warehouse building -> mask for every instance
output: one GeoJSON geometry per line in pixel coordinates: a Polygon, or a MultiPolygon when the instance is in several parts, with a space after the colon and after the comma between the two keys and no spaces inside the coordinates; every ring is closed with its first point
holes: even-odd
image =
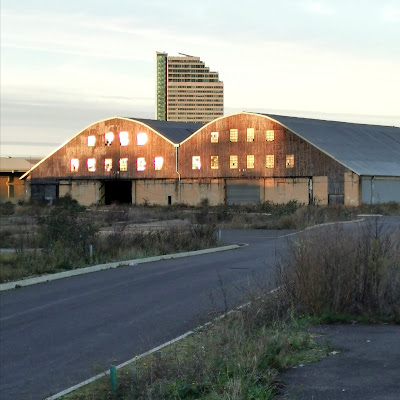
{"type": "Polygon", "coordinates": [[[197,204],[206,197],[211,204],[238,204],[268,201],[283,203],[294,200],[304,203],[358,205],[362,203],[377,203],[389,201],[400,201],[400,129],[396,127],[368,125],[244,112],[216,119],[207,124],[158,121],[117,117],[95,123],[84,130],[39,163],[22,177],[29,183],[31,197],[52,200],[68,193],[83,204],[119,202],[133,204],[173,204],[178,203],[197,204]]]}

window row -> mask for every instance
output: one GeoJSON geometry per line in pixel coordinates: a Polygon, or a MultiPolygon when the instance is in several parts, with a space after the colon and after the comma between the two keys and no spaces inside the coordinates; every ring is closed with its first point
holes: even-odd
{"type": "MultiPolygon", "coordinates": [[[[147,165],[146,161],[144,157],[140,157],[136,159],[136,171],[145,171],[147,165]]],[[[96,171],[96,158],[89,158],[86,163],[87,171],[92,172],[96,171]]],[[[163,157],[154,157],[154,170],[162,170],[164,161],[163,157]]],[[[71,172],[78,172],[80,166],[79,159],[70,159],[70,168],[71,172]]],[[[119,158],[119,171],[128,171],[128,158],[119,158]]],[[[113,170],[113,159],[104,159],[104,171],[109,172],[113,170]]]]}
{"type": "MultiPolygon", "coordinates": [[[[192,156],[192,170],[201,170],[201,160],[200,156],[192,156]]],[[[230,169],[238,169],[238,155],[230,155],[229,161],[230,169]]],[[[246,165],[247,169],[253,169],[255,164],[255,155],[246,155],[246,165]]],[[[275,168],[275,159],[274,155],[266,155],[266,168],[275,168]]],[[[285,164],[286,168],[294,168],[294,154],[286,155],[285,164]]],[[[219,156],[211,156],[211,169],[219,169],[219,156]]]]}
{"type": "MultiPolygon", "coordinates": [[[[119,139],[119,141],[121,146],[127,146],[129,143],[129,133],[126,131],[122,131],[118,133],[119,139]]],[[[146,133],[142,132],[136,135],[136,144],[140,146],[145,145],[147,142],[148,138],[146,133]]],[[[109,132],[105,133],[104,137],[106,146],[110,146],[114,140],[115,138],[114,132],[109,132]]],[[[90,148],[91,147],[95,146],[96,142],[96,137],[95,135],[91,135],[87,137],[87,144],[90,148]]]]}
{"type": "MultiPolygon", "coordinates": [[[[247,128],[246,134],[246,138],[247,142],[253,142],[255,137],[255,132],[254,128],[247,128]]],[[[230,142],[238,142],[238,129],[230,129],[230,142]]],[[[265,136],[265,140],[268,141],[274,141],[275,139],[275,134],[274,130],[266,130],[265,136]]],[[[211,143],[218,143],[219,139],[219,132],[211,132],[211,143]]]]}

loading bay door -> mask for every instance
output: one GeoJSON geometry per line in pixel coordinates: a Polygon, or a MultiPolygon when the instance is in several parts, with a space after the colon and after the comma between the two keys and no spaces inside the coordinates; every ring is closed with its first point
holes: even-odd
{"type": "Polygon", "coordinates": [[[258,180],[253,181],[237,180],[226,180],[226,204],[255,204],[260,202],[260,186],[258,180]]]}
{"type": "Polygon", "coordinates": [[[103,181],[100,190],[103,194],[101,195],[104,196],[104,204],[109,205],[114,203],[123,204],[132,204],[132,181],[116,180],[114,181],[103,181]]]}

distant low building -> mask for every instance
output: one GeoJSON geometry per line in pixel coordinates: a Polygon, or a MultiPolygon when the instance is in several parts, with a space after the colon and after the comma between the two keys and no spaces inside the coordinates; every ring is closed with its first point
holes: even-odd
{"type": "Polygon", "coordinates": [[[0,201],[16,201],[24,195],[24,182],[19,179],[22,175],[32,168],[40,159],[35,158],[35,159],[20,157],[0,157],[0,201]]]}

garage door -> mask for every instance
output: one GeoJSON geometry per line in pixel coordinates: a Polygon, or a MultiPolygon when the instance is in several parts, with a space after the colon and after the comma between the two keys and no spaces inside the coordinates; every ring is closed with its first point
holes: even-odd
{"type": "Polygon", "coordinates": [[[226,198],[227,204],[254,204],[260,202],[260,190],[259,181],[231,180],[226,180],[226,198]]]}
{"type": "Polygon", "coordinates": [[[373,178],[369,177],[362,177],[362,203],[370,204],[374,204],[392,201],[400,202],[400,178],[382,178],[377,177],[373,178]]]}

